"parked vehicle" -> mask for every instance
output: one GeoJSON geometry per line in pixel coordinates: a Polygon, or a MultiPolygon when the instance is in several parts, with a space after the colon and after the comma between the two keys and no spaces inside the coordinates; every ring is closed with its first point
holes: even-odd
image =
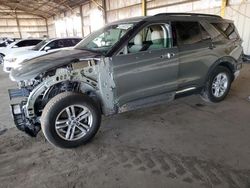
{"type": "Polygon", "coordinates": [[[6,47],[10,44],[15,41],[15,39],[9,38],[0,38],[0,50],[2,47],[6,47]]]}
{"type": "MultiPolygon", "coordinates": [[[[10,44],[14,42],[15,40],[16,39],[8,38],[0,38],[0,50],[6,47],[10,44]]],[[[0,64],[4,63],[3,62],[3,55],[0,54],[0,64]]]]}
{"type": "Polygon", "coordinates": [[[21,40],[14,42],[10,44],[5,47],[0,47],[0,63],[4,62],[3,61],[3,59],[7,54],[16,52],[27,49],[30,49],[36,45],[43,40],[41,39],[25,39],[21,40]]]}
{"type": "Polygon", "coordinates": [[[19,66],[21,62],[37,57],[63,49],[63,48],[72,47],[74,46],[82,40],[82,38],[74,37],[69,37],[71,38],[50,39],[46,39],[37,44],[36,46],[31,49],[25,50],[24,50],[17,52],[10,53],[4,57],[4,63],[3,70],[6,72],[10,72],[11,69],[19,66]]]}
{"type": "Polygon", "coordinates": [[[72,148],[88,142],[94,137],[100,127],[101,115],[110,115],[149,106],[171,101],[178,97],[190,94],[200,94],[205,101],[218,102],[224,100],[228,93],[232,82],[239,74],[242,64],[242,42],[232,21],[223,19],[218,16],[200,14],[174,13],[170,14],[166,13],[153,16],[136,18],[115,22],[92,34],[87,37],[73,49],[64,50],[24,62],[18,68],[11,71],[10,78],[19,83],[19,89],[9,90],[10,98],[22,98],[19,104],[12,104],[12,112],[17,128],[26,132],[32,136],[36,135],[40,129],[40,124],[44,134],[48,141],[56,146],[64,148],[72,148]]]}

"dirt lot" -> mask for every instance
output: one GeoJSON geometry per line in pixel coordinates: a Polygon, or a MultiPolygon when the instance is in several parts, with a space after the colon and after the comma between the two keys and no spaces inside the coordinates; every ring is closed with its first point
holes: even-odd
{"type": "Polygon", "coordinates": [[[191,96],[177,100],[168,105],[164,105],[122,114],[113,117],[103,118],[102,127],[93,141],[89,144],[73,150],[64,150],[55,148],[48,143],[40,132],[38,138],[31,138],[15,129],[9,113],[7,89],[16,85],[10,82],[7,75],[0,71],[0,95],[1,99],[0,110],[0,187],[16,187],[20,188],[39,187],[49,188],[54,187],[79,187],[126,188],[169,187],[186,188],[193,187],[197,188],[204,187],[250,187],[250,102],[247,98],[250,94],[250,64],[244,66],[244,67],[239,78],[234,82],[230,94],[226,100],[219,104],[209,104],[204,102],[197,96],[191,96]]]}

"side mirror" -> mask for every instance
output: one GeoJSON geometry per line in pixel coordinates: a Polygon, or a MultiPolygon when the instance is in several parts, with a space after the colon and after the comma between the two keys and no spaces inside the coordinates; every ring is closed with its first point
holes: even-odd
{"type": "Polygon", "coordinates": [[[52,48],[48,46],[47,45],[44,49],[45,52],[46,50],[46,52],[50,50],[52,48]]]}
{"type": "Polygon", "coordinates": [[[11,48],[19,48],[17,47],[19,46],[15,45],[11,48]]]}

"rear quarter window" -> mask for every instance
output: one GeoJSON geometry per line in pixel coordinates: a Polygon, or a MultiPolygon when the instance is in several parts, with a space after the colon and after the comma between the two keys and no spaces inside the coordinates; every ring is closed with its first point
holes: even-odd
{"type": "Polygon", "coordinates": [[[238,39],[239,37],[236,29],[233,23],[211,23],[216,29],[218,31],[218,35],[217,38],[221,38],[223,37],[227,39],[233,40],[234,39],[238,39]]]}

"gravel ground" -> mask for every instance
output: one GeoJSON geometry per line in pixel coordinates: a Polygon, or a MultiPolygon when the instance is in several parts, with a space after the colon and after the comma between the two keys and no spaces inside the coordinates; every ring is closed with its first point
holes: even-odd
{"type": "Polygon", "coordinates": [[[49,188],[54,187],[64,187],[127,188],[178,187],[176,188],[203,187],[250,187],[250,102],[248,98],[250,94],[250,65],[246,63],[239,78],[233,83],[231,92],[225,101],[218,104],[210,104],[203,102],[197,95],[179,99],[168,104],[121,114],[110,117],[104,117],[100,131],[91,143],[73,150],[63,150],[51,146],[40,133],[37,138],[30,138],[15,128],[9,112],[7,90],[16,84],[8,80],[8,76],[0,70],[0,101],[0,187],[20,188],[39,187],[49,188]]]}

